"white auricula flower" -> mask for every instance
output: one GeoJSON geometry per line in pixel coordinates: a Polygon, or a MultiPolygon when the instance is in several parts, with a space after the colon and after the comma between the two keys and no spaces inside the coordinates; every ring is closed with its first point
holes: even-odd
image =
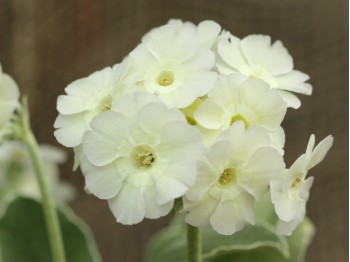
{"type": "Polygon", "coordinates": [[[206,100],[200,104],[194,114],[194,118],[199,125],[214,132],[208,132],[214,138],[237,121],[243,121],[246,128],[252,125],[257,125],[263,128],[269,135],[274,146],[283,153],[285,138],[284,131],[280,125],[286,113],[287,105],[279,95],[277,91],[269,88],[268,84],[261,80],[253,78],[246,78],[245,76],[237,74],[232,74],[228,76],[220,76],[214,88],[210,91],[206,100]]]}
{"type": "Polygon", "coordinates": [[[107,199],[111,210],[119,223],[131,225],[138,223],[145,218],[155,219],[165,215],[172,209],[175,198],[181,197],[195,181],[196,175],[197,162],[204,153],[205,149],[202,143],[199,131],[194,127],[188,125],[182,113],[177,109],[168,109],[156,96],[145,93],[136,93],[132,96],[128,94],[109,110],[94,118],[91,124],[91,130],[86,132],[83,138],[83,159],[81,166],[85,179],[87,190],[101,199],[107,199]]]}
{"type": "Polygon", "coordinates": [[[201,46],[199,37],[196,29],[186,24],[181,25],[175,24],[167,24],[151,31],[141,44],[130,53],[131,65],[132,70],[141,74],[138,84],[140,90],[156,95],[169,107],[183,108],[189,106],[197,98],[206,95],[213,86],[217,78],[217,73],[211,71],[215,64],[215,54],[207,47],[201,46]]]}
{"type": "Polygon", "coordinates": [[[333,143],[333,137],[329,136],[322,140],[314,149],[315,143],[315,136],[311,135],[305,154],[301,155],[288,170],[286,170],[285,174],[279,178],[270,182],[271,198],[275,208],[275,210],[279,218],[277,225],[277,233],[284,235],[290,235],[303,220],[305,216],[306,208],[306,203],[309,197],[309,191],[313,182],[313,177],[306,178],[308,171],[322,161],[333,143]]]}
{"type": "Polygon", "coordinates": [[[132,92],[136,89],[135,82],[135,74],[129,74],[129,64],[127,59],[122,62],[112,67],[107,67],[100,71],[95,72],[87,77],[74,81],[65,88],[67,95],[62,95],[58,97],[57,104],[57,109],[60,113],[55,122],[54,127],[58,129],[54,133],[58,142],[67,147],[78,147],[81,143],[83,135],[89,128],[89,125],[92,119],[103,112],[110,110],[114,101],[116,101],[126,94],[132,92]]]}
{"type": "Polygon", "coordinates": [[[0,133],[2,128],[4,128],[10,119],[14,111],[19,104],[18,100],[20,95],[18,87],[14,80],[8,75],[9,74],[3,73],[2,68],[0,63],[0,133]]]}
{"type": "Polygon", "coordinates": [[[217,61],[217,67],[220,73],[225,75],[233,73],[239,73],[251,77],[260,78],[269,84],[271,88],[277,89],[279,93],[288,105],[288,107],[299,108],[301,104],[300,100],[291,92],[294,92],[309,95],[312,93],[312,87],[309,83],[305,83],[309,78],[309,76],[299,71],[293,69],[293,59],[281,42],[276,40],[271,46],[271,40],[269,36],[261,35],[250,35],[242,39],[230,35],[229,39],[221,38],[217,46],[217,51],[220,57],[217,61]]]}
{"type": "Polygon", "coordinates": [[[269,137],[264,130],[256,126],[253,126],[246,130],[243,122],[239,121],[233,125],[220,136],[215,144],[211,146],[204,160],[200,161],[198,165],[198,174],[195,185],[189,189],[184,198],[184,210],[189,212],[184,220],[191,225],[201,227],[212,226],[214,230],[221,234],[229,235],[241,230],[246,222],[253,224],[255,223],[253,207],[254,201],[258,199],[267,191],[270,179],[280,175],[285,166],[282,157],[279,152],[270,146],[270,141],[269,137]]]}

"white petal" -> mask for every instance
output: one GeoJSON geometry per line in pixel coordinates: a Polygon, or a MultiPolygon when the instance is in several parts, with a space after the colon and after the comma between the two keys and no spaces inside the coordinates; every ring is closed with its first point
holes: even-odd
{"type": "Polygon", "coordinates": [[[291,72],[275,77],[275,81],[277,82],[278,89],[282,89],[288,91],[292,91],[298,93],[309,95],[311,95],[312,91],[312,87],[309,83],[303,83],[308,80],[309,76],[301,72],[296,70],[292,70],[291,72]]]}
{"type": "Polygon", "coordinates": [[[127,183],[124,183],[118,195],[113,198],[108,200],[109,207],[119,223],[126,225],[131,225],[136,224],[142,221],[145,216],[145,204],[142,192],[142,188],[135,187],[127,183]]]}
{"type": "Polygon", "coordinates": [[[88,125],[85,121],[85,116],[84,112],[79,114],[69,115],[59,115],[54,123],[54,127],[58,129],[54,133],[55,136],[58,142],[67,147],[74,147],[80,145],[82,140],[83,134],[89,129],[88,125]]]}
{"type": "Polygon", "coordinates": [[[129,54],[130,60],[130,70],[133,72],[145,73],[148,67],[155,63],[157,61],[155,57],[149,52],[145,43],[141,43],[129,54]]]}
{"type": "Polygon", "coordinates": [[[293,60],[287,50],[280,41],[276,41],[272,46],[270,36],[258,35],[250,35],[241,40],[241,48],[246,58],[251,66],[256,65],[262,66],[271,72],[272,75],[278,75],[287,73],[293,69],[293,60]]]}
{"type": "Polygon", "coordinates": [[[160,204],[164,204],[181,196],[188,190],[188,187],[186,186],[178,180],[164,174],[155,181],[156,183],[157,203],[160,204]]]}
{"type": "Polygon", "coordinates": [[[213,52],[208,49],[199,49],[191,59],[187,60],[184,64],[185,67],[186,65],[187,70],[191,71],[210,70],[212,69],[215,64],[215,56],[213,52]]]}
{"type": "Polygon", "coordinates": [[[198,160],[205,152],[204,146],[203,145],[201,136],[199,132],[195,127],[191,126],[184,122],[177,121],[175,122],[171,122],[166,124],[163,128],[160,135],[161,143],[159,146],[160,150],[164,153],[165,152],[171,155],[175,155],[179,154],[179,150],[184,153],[187,152],[193,156],[194,161],[198,160]]]}
{"type": "Polygon", "coordinates": [[[214,230],[221,234],[226,235],[231,235],[238,231],[242,229],[246,221],[254,224],[253,204],[253,200],[250,196],[242,194],[234,200],[228,201],[221,201],[218,205],[210,219],[210,223],[214,230]]]}
{"type": "Polygon", "coordinates": [[[301,184],[300,189],[300,198],[302,198],[305,202],[308,201],[309,197],[309,193],[313,183],[314,179],[313,177],[310,177],[307,179],[301,184]]]}
{"type": "MultiPolygon", "coordinates": [[[[229,65],[234,69],[238,71],[239,71],[242,66],[247,64],[247,61],[244,56],[241,50],[240,45],[240,39],[237,38],[232,36],[230,39],[230,43],[228,40],[224,39],[221,40],[218,45],[218,52],[223,61],[229,65]]],[[[220,70],[222,62],[218,66],[220,72],[221,73],[222,73],[220,70]]]]}
{"type": "Polygon", "coordinates": [[[315,166],[322,161],[331,147],[333,143],[333,137],[329,135],[318,144],[313,151],[312,154],[308,168],[309,169],[310,169],[315,166]]]}
{"type": "Polygon", "coordinates": [[[207,20],[205,20],[198,24],[197,31],[199,39],[199,43],[201,47],[211,48],[217,39],[219,34],[221,30],[221,26],[217,23],[213,21],[207,20]]]}
{"type": "Polygon", "coordinates": [[[101,199],[109,199],[115,197],[119,192],[122,185],[123,181],[117,170],[115,162],[103,167],[97,167],[91,164],[88,160],[83,158],[81,164],[81,168],[83,173],[85,177],[85,183],[87,188],[90,192],[96,196],[101,199]]]}
{"type": "Polygon", "coordinates": [[[64,95],[60,95],[57,100],[57,109],[60,113],[66,115],[68,114],[72,114],[79,113],[84,111],[89,108],[87,106],[86,108],[85,102],[81,97],[64,95]]]}
{"type": "Polygon", "coordinates": [[[301,101],[293,94],[287,91],[279,90],[278,91],[279,93],[282,98],[287,104],[287,106],[292,108],[297,109],[301,106],[301,101]]]}
{"type": "Polygon", "coordinates": [[[195,29],[190,27],[182,26],[184,27],[178,27],[171,25],[166,25],[159,28],[152,32],[145,42],[149,51],[159,60],[166,59],[175,59],[181,63],[185,61],[195,54],[198,49],[199,44],[196,35],[195,29]]]}
{"type": "Polygon", "coordinates": [[[288,192],[287,192],[285,193],[284,193],[278,203],[275,204],[275,209],[278,216],[281,220],[286,221],[290,221],[296,217],[297,211],[297,201],[300,201],[297,199],[293,199],[295,198],[290,199],[288,196],[288,192]]]}
{"type": "MultiPolygon", "coordinates": [[[[190,211],[185,218],[186,223],[191,224],[189,225],[200,227],[204,227],[209,226],[210,221],[210,217],[211,217],[218,204],[218,201],[213,199],[209,197],[206,197],[205,199],[201,201],[201,202],[190,209],[190,211]]],[[[184,206],[186,209],[186,202],[184,199],[184,206]]]]}
{"type": "Polygon", "coordinates": [[[91,163],[97,166],[102,166],[110,163],[117,158],[123,154],[118,148],[121,141],[125,139],[129,133],[129,128],[128,124],[126,120],[121,114],[111,111],[107,111],[94,118],[91,123],[92,130],[86,132],[83,138],[83,151],[91,163]]]}
{"type": "Polygon", "coordinates": [[[285,166],[282,156],[274,149],[270,147],[264,147],[259,149],[250,157],[242,174],[239,178],[239,180],[247,191],[251,194],[257,199],[261,197],[266,191],[270,180],[280,175],[285,166]]]}
{"type": "Polygon", "coordinates": [[[224,108],[213,99],[208,99],[202,103],[197,109],[194,114],[194,117],[197,122],[202,126],[209,129],[218,129],[221,127],[222,123],[222,117],[224,116],[225,112],[224,108]]]}
{"type": "Polygon", "coordinates": [[[301,224],[303,220],[305,215],[305,211],[300,211],[298,215],[295,218],[288,222],[286,222],[282,220],[278,220],[277,222],[276,229],[276,233],[280,235],[287,235],[287,236],[291,235],[294,230],[301,224]]]}
{"type": "Polygon", "coordinates": [[[170,212],[173,206],[174,202],[173,200],[161,205],[160,206],[157,202],[157,198],[155,190],[153,186],[149,186],[151,187],[145,187],[144,192],[144,199],[146,207],[146,210],[145,217],[151,219],[156,219],[160,217],[164,216],[170,212]]]}
{"type": "Polygon", "coordinates": [[[149,103],[140,109],[138,116],[138,122],[140,127],[146,132],[150,134],[154,134],[158,136],[162,129],[164,125],[170,122],[174,121],[178,122],[179,121],[185,123],[185,119],[182,113],[177,109],[168,109],[164,104],[156,103],[149,103]]]}

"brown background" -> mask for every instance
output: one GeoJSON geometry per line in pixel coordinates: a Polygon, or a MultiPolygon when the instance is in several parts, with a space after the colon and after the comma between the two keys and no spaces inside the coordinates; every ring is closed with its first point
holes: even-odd
{"type": "MultiPolygon", "coordinates": [[[[22,92],[29,95],[33,127],[40,142],[57,144],[53,136],[53,123],[57,113],[55,107],[57,97],[68,83],[102,68],[117,63],[135,47],[144,33],[151,28],[162,24],[173,17],[192,21],[196,23],[206,19],[213,19],[239,37],[254,33],[270,34],[273,40],[281,39],[294,58],[295,68],[310,74],[314,92],[311,97],[302,97],[302,106],[300,110],[289,110],[284,125],[287,134],[286,149],[286,161],[288,166],[304,151],[310,134],[315,133],[318,141],[331,133],[335,138],[334,146],[324,162],[310,173],[316,177],[308,207],[309,215],[316,224],[318,232],[308,253],[307,262],[348,261],[348,0],[271,0],[207,1],[201,0],[191,1],[131,0],[127,1],[67,0],[0,0],[0,57],[4,70],[13,76],[19,84],[22,92]]],[[[153,221],[146,221],[131,227],[116,224],[105,202],[86,194],[83,190],[84,181],[80,172],[71,173],[72,155],[68,149],[70,160],[63,168],[63,178],[72,182],[78,191],[78,195],[72,206],[76,213],[90,225],[95,236],[104,261],[140,261],[144,245],[154,232],[167,224],[169,218],[153,221]]]]}

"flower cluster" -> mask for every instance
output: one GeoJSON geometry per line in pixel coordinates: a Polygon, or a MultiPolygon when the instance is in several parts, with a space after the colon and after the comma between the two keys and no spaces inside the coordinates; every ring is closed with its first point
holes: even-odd
{"type": "Polygon", "coordinates": [[[55,123],[55,136],[59,142],[75,151],[75,167],[80,166],[85,178],[87,192],[107,201],[118,222],[125,224],[135,224],[146,218],[156,219],[167,214],[173,209],[175,199],[182,199],[186,222],[194,226],[210,226],[221,234],[232,234],[243,228],[246,223],[255,224],[253,206],[266,192],[271,191],[271,199],[279,219],[277,229],[280,234],[290,234],[303,220],[312,178],[306,178],[308,170],[320,162],[331,146],[333,140],[330,135],[314,149],[315,139],[312,135],[306,152],[287,170],[283,159],[285,135],[281,124],[289,107],[298,108],[301,102],[292,92],[310,95],[312,90],[306,74],[293,69],[293,59],[279,40],[272,44],[269,36],[253,35],[240,39],[221,29],[220,25],[212,21],[204,21],[198,25],[171,19],[166,25],[153,29],[143,37],[141,42],[121,63],[94,73],[85,78],[74,81],[65,90],[67,94],[59,96],[57,106],[59,113],[55,123]]]}

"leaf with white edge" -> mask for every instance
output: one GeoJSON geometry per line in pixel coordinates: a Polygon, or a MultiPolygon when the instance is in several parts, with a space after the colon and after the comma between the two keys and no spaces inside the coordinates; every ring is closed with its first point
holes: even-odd
{"type": "Polygon", "coordinates": [[[303,223],[298,227],[290,237],[285,237],[288,243],[290,251],[290,256],[286,257],[274,248],[269,246],[263,246],[244,252],[245,251],[237,252],[224,252],[217,256],[213,257],[206,262],[225,262],[229,261],[250,262],[254,261],[265,262],[303,262],[305,259],[305,254],[308,247],[314,234],[315,230],[314,226],[309,219],[305,219],[303,223]]]}
{"type": "MultiPolygon", "coordinates": [[[[28,198],[18,197],[9,204],[4,214],[0,220],[0,244],[1,248],[0,261],[14,261],[19,262],[23,261],[30,262],[48,262],[52,261],[49,243],[48,234],[46,230],[42,206],[38,201],[28,198]]],[[[58,211],[59,220],[61,227],[67,262],[97,262],[101,261],[96,245],[90,232],[85,224],[67,207],[60,207],[58,211]]]]}
{"type": "MultiPolygon", "coordinates": [[[[217,261],[212,259],[227,252],[238,253],[245,253],[258,248],[268,248],[284,256],[289,256],[289,250],[287,242],[285,238],[277,235],[274,232],[274,228],[266,223],[257,223],[257,226],[247,226],[242,230],[230,236],[224,236],[217,233],[210,228],[205,228],[201,229],[203,246],[203,255],[204,261],[217,261]]],[[[162,231],[153,239],[148,248],[146,255],[146,261],[151,262],[159,262],[164,261],[171,262],[186,261],[186,228],[181,219],[176,219],[174,223],[167,229],[162,231]]]]}

